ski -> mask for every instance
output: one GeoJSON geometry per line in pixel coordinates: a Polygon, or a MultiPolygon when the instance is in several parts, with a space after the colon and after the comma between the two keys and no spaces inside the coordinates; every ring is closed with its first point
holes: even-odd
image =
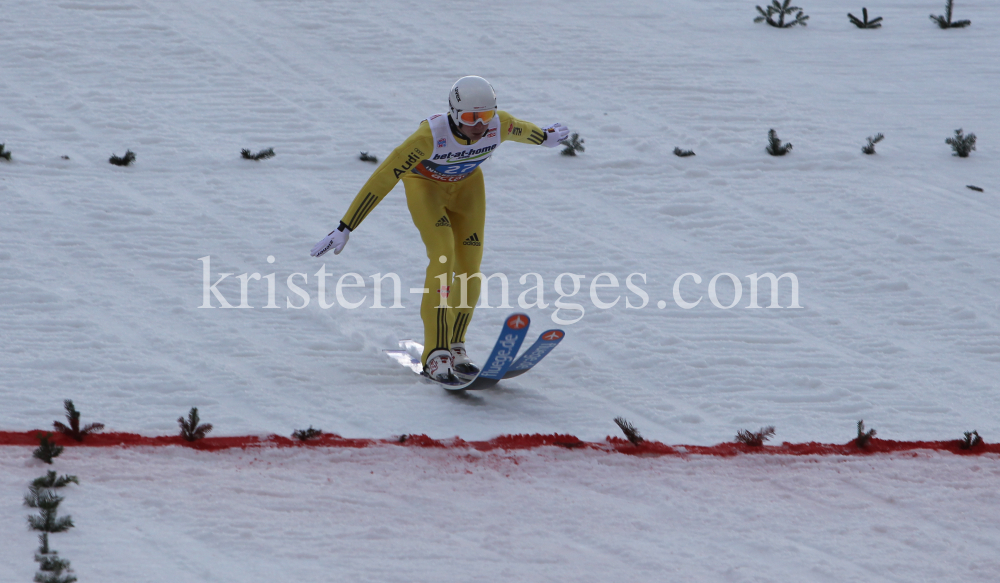
{"type": "Polygon", "coordinates": [[[527,335],[530,319],[526,314],[516,313],[507,317],[502,331],[489,357],[482,365],[480,373],[466,384],[462,389],[473,390],[485,389],[494,386],[501,380],[515,359],[522,343],[527,335]]]}
{"type": "Polygon", "coordinates": [[[513,314],[506,319],[501,333],[493,350],[477,376],[454,383],[442,383],[424,376],[420,359],[412,353],[424,348],[417,342],[410,340],[400,341],[401,350],[384,350],[388,357],[411,370],[451,391],[478,390],[493,386],[503,378],[503,376],[514,361],[518,351],[525,338],[531,320],[526,314],[513,314]]]}
{"type": "Polygon", "coordinates": [[[561,342],[565,335],[563,330],[555,329],[544,331],[533,345],[524,352],[509,368],[502,378],[507,379],[512,378],[523,374],[535,366],[556,346],[561,342]]]}

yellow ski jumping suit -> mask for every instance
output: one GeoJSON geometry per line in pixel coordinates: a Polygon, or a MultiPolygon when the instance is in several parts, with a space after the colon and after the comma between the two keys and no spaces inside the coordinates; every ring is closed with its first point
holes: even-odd
{"type": "Polygon", "coordinates": [[[539,145],[545,140],[544,131],[534,124],[517,119],[503,111],[498,111],[483,138],[473,143],[459,133],[454,123],[447,114],[439,114],[422,121],[418,129],[383,161],[358,193],[341,221],[353,232],[374,208],[402,179],[411,216],[425,245],[429,261],[424,285],[427,290],[421,302],[421,315],[424,325],[423,363],[431,352],[438,349],[449,350],[451,342],[465,342],[465,333],[479,297],[482,279],[471,275],[479,273],[485,239],[485,191],[482,170],[478,167],[501,142],[509,140],[539,145]]]}

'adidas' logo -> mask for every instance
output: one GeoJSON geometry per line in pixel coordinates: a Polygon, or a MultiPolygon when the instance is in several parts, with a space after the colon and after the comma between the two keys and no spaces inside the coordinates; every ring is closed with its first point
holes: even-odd
{"type": "Polygon", "coordinates": [[[447,216],[442,216],[440,220],[434,225],[437,227],[451,227],[450,221],[449,221],[447,216]]]}
{"type": "Polygon", "coordinates": [[[481,246],[481,243],[477,233],[474,233],[464,241],[463,245],[477,246],[481,246]]]}

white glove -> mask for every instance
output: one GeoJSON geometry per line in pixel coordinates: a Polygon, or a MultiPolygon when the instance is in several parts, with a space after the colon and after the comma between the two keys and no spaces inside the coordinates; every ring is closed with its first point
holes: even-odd
{"type": "Polygon", "coordinates": [[[568,138],[569,134],[569,129],[561,124],[559,123],[555,123],[543,129],[545,135],[545,139],[542,144],[543,145],[549,147],[556,147],[562,145],[560,143],[568,138]]]}
{"type": "Polygon", "coordinates": [[[335,255],[340,253],[346,245],[349,239],[350,230],[342,221],[338,228],[333,231],[313,247],[310,254],[314,257],[319,257],[323,255],[331,249],[333,249],[335,255]]]}

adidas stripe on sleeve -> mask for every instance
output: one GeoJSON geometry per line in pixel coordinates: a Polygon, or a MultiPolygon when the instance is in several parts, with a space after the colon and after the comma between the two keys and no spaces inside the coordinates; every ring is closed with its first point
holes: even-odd
{"type": "Polygon", "coordinates": [[[504,111],[498,111],[501,124],[501,141],[511,140],[517,142],[537,145],[541,145],[545,139],[545,135],[541,128],[533,123],[518,119],[504,111]]]}

